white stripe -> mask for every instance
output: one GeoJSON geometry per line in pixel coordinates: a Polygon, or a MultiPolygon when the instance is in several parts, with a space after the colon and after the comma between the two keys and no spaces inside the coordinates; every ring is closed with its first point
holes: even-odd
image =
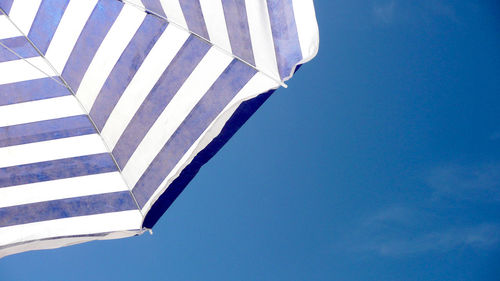
{"type": "Polygon", "coordinates": [[[2,14],[0,14],[0,40],[2,39],[14,37],[23,36],[22,35],[19,31],[10,21],[6,15],[2,14]]]}
{"type": "Polygon", "coordinates": [[[85,108],[90,111],[95,100],[110,73],[125,49],[141,24],[146,14],[129,5],[124,5],[122,10],[110,29],[96,53],[83,78],[76,94],[77,97],[85,108]]]}
{"type": "Polygon", "coordinates": [[[137,230],[141,229],[142,221],[142,214],[137,210],[126,211],[86,216],[68,218],[39,222],[0,228],[0,246],[27,241],[37,240],[54,237],[77,235],[85,235],[118,231],[133,230],[137,230]]]}
{"type": "Polygon", "coordinates": [[[0,188],[0,208],[46,201],[63,199],[84,196],[122,191],[129,190],[119,172],[112,172],[106,173],[69,178],[35,183],[8,187],[0,188]]]}
{"type": "Polygon", "coordinates": [[[170,63],[188,38],[189,34],[174,25],[168,25],[166,29],[148,55],[135,75],[112,112],[102,131],[102,135],[109,147],[113,149],[124,130],[149,93],[161,76],[164,70],[170,63]]]}
{"type": "Polygon", "coordinates": [[[72,237],[66,237],[54,239],[36,240],[31,242],[21,243],[14,244],[9,247],[0,250],[0,258],[5,256],[27,251],[33,250],[52,249],[67,246],[75,245],[75,244],[98,240],[116,239],[134,236],[142,234],[144,230],[128,230],[126,231],[119,231],[108,233],[105,235],[97,235],[82,236],[80,235],[72,237]]]}
{"type": "Polygon", "coordinates": [[[231,101],[211,124],[207,128],[205,131],[197,140],[184,155],[174,168],[159,186],[142,209],[143,213],[147,213],[156,200],[163,194],[168,187],[180,174],[185,167],[190,164],[196,155],[201,151],[217,136],[218,136],[226,123],[231,117],[240,105],[245,101],[255,97],[262,93],[264,93],[271,89],[275,89],[279,87],[278,83],[261,73],[257,73],[240,91],[231,101]]]}
{"type": "Polygon", "coordinates": [[[187,30],[188,29],[187,25],[182,9],[178,0],[160,0],[161,5],[169,22],[172,22],[181,26],[187,30]]]}
{"type": "Polygon", "coordinates": [[[97,0],[73,0],[75,1],[70,1],[63,15],[49,46],[45,57],[54,67],[58,73],[62,73],[65,65],[81,33],[97,2],[97,0]]]}
{"type": "Polygon", "coordinates": [[[292,0],[295,18],[298,34],[301,50],[303,58],[300,63],[304,63],[312,59],[317,54],[319,47],[319,32],[315,14],[314,5],[312,0],[292,0]]]}
{"type": "Polygon", "coordinates": [[[279,81],[281,81],[278,69],[274,43],[267,5],[265,1],[245,0],[247,14],[252,46],[256,67],[260,70],[270,75],[279,81]]]}
{"type": "Polygon", "coordinates": [[[27,102],[8,105],[0,106],[0,127],[8,126],[46,120],[85,114],[83,110],[79,105],[74,96],[64,96],[55,98],[27,102]]]}
{"type": "Polygon", "coordinates": [[[231,62],[232,58],[215,48],[211,48],[166,107],[137,148],[124,168],[122,172],[127,183],[130,187],[134,186],[150,164],[168,140],[194,107],[231,62]]]}
{"type": "Polygon", "coordinates": [[[45,60],[41,57],[34,57],[32,58],[22,59],[9,61],[0,63],[0,85],[41,78],[49,76],[57,76],[50,67],[45,60]]]}
{"type": "Polygon", "coordinates": [[[200,4],[209,36],[212,43],[231,53],[232,53],[231,45],[228,33],[222,4],[221,0],[200,0],[200,4]]]}
{"type": "Polygon", "coordinates": [[[12,21],[21,31],[23,33],[26,35],[28,34],[38,11],[39,7],[41,3],[41,0],[15,0],[12,5],[9,14],[9,16],[12,21]]]}
{"type": "Polygon", "coordinates": [[[0,168],[53,160],[103,153],[108,152],[101,138],[98,134],[91,134],[93,135],[88,135],[66,138],[47,141],[25,144],[0,148],[0,168]]]}

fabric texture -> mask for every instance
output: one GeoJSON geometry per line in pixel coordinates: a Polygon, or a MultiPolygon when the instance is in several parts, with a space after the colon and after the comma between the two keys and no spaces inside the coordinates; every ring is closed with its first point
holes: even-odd
{"type": "Polygon", "coordinates": [[[297,67],[313,58],[318,51],[318,32],[312,0],[146,0],[140,1],[96,0],[0,0],[0,257],[29,250],[54,248],[97,239],[111,239],[137,235],[152,227],[198,171],[277,88],[290,78],[297,67]]]}

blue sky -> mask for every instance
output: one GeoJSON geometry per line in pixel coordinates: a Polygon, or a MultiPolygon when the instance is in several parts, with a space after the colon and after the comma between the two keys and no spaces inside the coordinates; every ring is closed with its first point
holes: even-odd
{"type": "Polygon", "coordinates": [[[397,0],[353,1],[315,0],[321,36],[320,53],[313,61],[303,66],[285,89],[280,89],[202,170],[155,227],[154,233],[128,239],[88,243],[55,250],[30,252],[7,257],[0,261],[0,280],[498,280],[500,273],[500,18],[498,1],[397,0]]]}

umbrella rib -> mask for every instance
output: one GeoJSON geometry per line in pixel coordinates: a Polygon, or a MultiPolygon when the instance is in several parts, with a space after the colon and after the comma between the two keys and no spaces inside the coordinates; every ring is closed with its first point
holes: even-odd
{"type": "MultiPolygon", "coordinates": [[[[124,182],[128,185],[123,176],[122,171],[108,145],[103,138],[101,133],[94,121],[81,102],[76,95],[75,91],[70,86],[64,78],[55,68],[35,44],[20,29],[4,11],[0,9],[1,12],[7,16],[7,18],[30,44],[49,66],[61,81],[57,81],[54,77],[45,72],[18,54],[13,50],[6,46],[0,41],[0,45],[4,47],[18,57],[31,65],[59,84],[67,88],[75,98],[82,109],[85,112],[96,131],[99,135],[108,152],[115,164],[124,182]]],[[[248,62],[240,57],[230,52],[207,39],[172,20],[155,12],[127,0],[117,0],[129,5],[139,10],[166,21],[183,30],[214,47],[223,53],[241,62],[274,81],[279,85],[287,89],[287,85],[282,80],[278,79],[248,62]]],[[[129,186],[129,192],[135,203],[141,215],[145,217],[137,201],[129,186]]]]}
{"type": "Polygon", "coordinates": [[[284,81],[277,79],[273,76],[255,66],[238,56],[230,52],[207,39],[200,35],[194,32],[172,20],[153,11],[134,3],[127,0],[116,0],[130,5],[140,10],[157,17],[162,19],[191,34],[195,36],[201,40],[206,42],[213,46],[225,54],[238,60],[264,75],[270,79],[274,81],[284,88],[288,88],[287,84],[284,83],[284,81]]]}
{"type": "MultiPolygon", "coordinates": [[[[9,47],[2,42],[0,40],[0,46],[4,47],[6,49],[11,53],[15,55],[15,56],[29,64],[36,69],[47,76],[47,77],[51,79],[55,82],[65,87],[67,86],[63,83],[62,83],[56,79],[51,75],[44,71],[40,68],[35,65],[19,54],[14,50],[9,47]]],[[[28,38],[24,34],[10,18],[5,12],[4,10],[0,8],[0,12],[4,14],[9,21],[27,40],[35,49],[40,55],[40,52],[28,38]]],[[[53,69],[51,65],[49,64],[51,67],[51,69],[53,69]]]]}
{"type": "Polygon", "coordinates": [[[0,45],[16,56],[20,59],[24,61],[29,64],[36,69],[47,76],[47,77],[51,79],[55,82],[62,86],[66,87],[67,86],[63,83],[59,81],[49,74],[38,67],[32,63],[4,44],[5,43],[0,42],[0,45]]]}
{"type": "Polygon", "coordinates": [[[28,37],[10,18],[1,8],[0,10],[20,33],[23,36],[50,67],[55,74],[61,79],[62,83],[58,81],[51,76],[40,69],[25,59],[20,56],[1,42],[0,41],[0,45],[6,48],[25,61],[55,81],[59,84],[67,88],[76,100],[81,108],[86,114],[107,150],[119,172],[120,175],[125,184],[127,185],[129,193],[133,199],[139,212],[144,219],[145,217],[139,205],[137,200],[132,192],[130,187],[123,176],[122,171],[117,161],[111,151],[108,145],[105,141],[100,131],[92,118],[76,95],[74,91],[65,80],[63,77],[55,68],[35,44],[28,37]]]}

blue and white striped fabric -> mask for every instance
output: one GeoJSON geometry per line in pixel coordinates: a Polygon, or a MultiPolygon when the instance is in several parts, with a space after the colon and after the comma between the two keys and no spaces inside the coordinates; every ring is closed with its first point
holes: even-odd
{"type": "Polygon", "coordinates": [[[318,32],[312,0],[0,0],[0,257],[28,250],[53,248],[98,239],[111,239],[137,235],[153,225],[197,172],[267,98],[276,89],[291,77],[296,67],[313,58],[318,51],[318,32]]]}

